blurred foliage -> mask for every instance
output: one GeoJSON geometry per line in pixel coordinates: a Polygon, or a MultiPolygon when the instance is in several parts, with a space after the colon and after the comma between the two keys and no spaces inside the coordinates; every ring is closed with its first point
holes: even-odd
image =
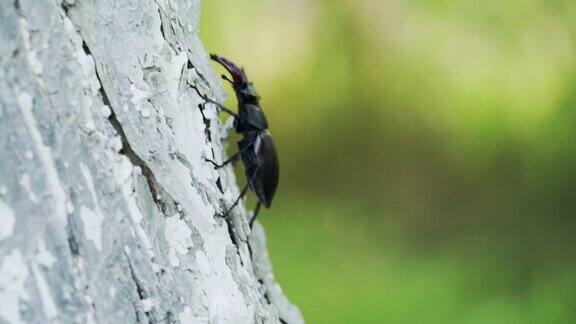
{"type": "Polygon", "coordinates": [[[387,322],[399,323],[570,323],[576,321],[576,272],[573,248],[576,244],[576,73],[576,3],[572,0],[434,0],[212,0],[203,2],[201,34],[207,48],[243,65],[260,93],[281,157],[281,183],[273,208],[262,213],[278,278],[287,292],[311,323],[387,322]]]}

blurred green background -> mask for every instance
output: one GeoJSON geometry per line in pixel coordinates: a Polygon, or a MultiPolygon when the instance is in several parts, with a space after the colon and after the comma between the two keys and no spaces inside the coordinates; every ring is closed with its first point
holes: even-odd
{"type": "Polygon", "coordinates": [[[309,323],[576,323],[576,72],[576,1],[572,0],[241,0],[204,0],[200,34],[207,48],[244,66],[260,93],[281,157],[281,181],[272,209],[261,214],[277,279],[309,323]]]}

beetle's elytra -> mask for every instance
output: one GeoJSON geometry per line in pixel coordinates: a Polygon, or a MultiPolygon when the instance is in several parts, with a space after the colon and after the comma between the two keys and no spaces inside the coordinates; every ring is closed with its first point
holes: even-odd
{"type": "Polygon", "coordinates": [[[238,152],[234,154],[227,160],[220,164],[208,159],[216,168],[220,168],[240,158],[244,166],[247,183],[232,206],[223,216],[227,217],[230,212],[246,194],[249,188],[254,191],[258,199],[250,224],[251,228],[263,203],[268,209],[272,202],[277,188],[279,176],[279,162],[274,142],[268,130],[268,123],[264,113],[259,103],[260,98],[243,70],[227,59],[212,53],[209,57],[220,64],[230,73],[232,80],[223,75],[222,77],[231,83],[236,94],[238,105],[238,114],[217,103],[222,110],[234,117],[234,125],[236,132],[242,134],[242,138],[238,143],[238,152]]]}

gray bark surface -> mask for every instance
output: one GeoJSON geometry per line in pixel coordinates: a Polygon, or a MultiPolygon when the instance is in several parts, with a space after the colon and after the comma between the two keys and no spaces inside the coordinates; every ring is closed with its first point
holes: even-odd
{"type": "Polygon", "coordinates": [[[216,215],[231,205],[239,192],[231,169],[214,170],[204,157],[220,160],[224,153],[216,107],[204,101],[197,92],[221,102],[226,98],[198,36],[200,0],[65,0],[0,0],[0,323],[96,322],[101,323],[174,323],[303,323],[300,313],[286,298],[274,279],[267,252],[263,229],[258,223],[250,231],[247,213],[241,205],[227,221],[216,215]]]}

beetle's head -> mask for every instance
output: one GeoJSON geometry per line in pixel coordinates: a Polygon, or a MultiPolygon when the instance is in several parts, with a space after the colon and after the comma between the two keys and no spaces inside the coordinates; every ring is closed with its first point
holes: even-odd
{"type": "Polygon", "coordinates": [[[234,85],[234,88],[239,98],[240,99],[245,103],[249,103],[258,104],[259,99],[260,97],[257,93],[251,82],[248,82],[238,86],[234,85]]]}
{"type": "Polygon", "coordinates": [[[259,98],[260,98],[256,92],[254,88],[252,83],[248,81],[247,77],[243,69],[242,69],[232,62],[225,58],[215,54],[211,54],[210,58],[215,61],[222,65],[230,74],[232,77],[232,81],[223,76],[225,79],[231,82],[237,95],[239,100],[246,103],[257,103],[259,98]]]}

